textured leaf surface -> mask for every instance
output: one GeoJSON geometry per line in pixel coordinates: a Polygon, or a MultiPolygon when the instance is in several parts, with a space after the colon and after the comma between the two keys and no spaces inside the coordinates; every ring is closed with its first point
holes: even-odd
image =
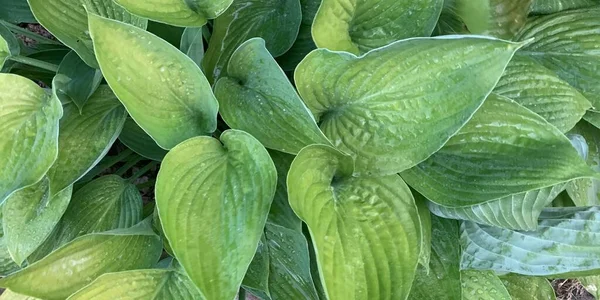
{"type": "Polygon", "coordinates": [[[534,0],[456,0],[457,13],[466,25],[470,33],[488,35],[506,39],[511,39],[526,22],[530,7],[534,0]]]}
{"type": "Polygon", "coordinates": [[[56,159],[58,151],[58,134],[59,120],[63,113],[60,101],[47,93],[31,80],[17,75],[9,74],[0,74],[0,130],[3,134],[0,145],[0,171],[0,201],[1,202],[14,191],[35,183],[41,179],[56,159]]]}
{"type": "Polygon", "coordinates": [[[531,12],[533,14],[550,14],[558,12],[565,10],[581,8],[586,7],[591,7],[600,4],[600,1],[596,0],[535,0],[532,5],[531,12]]]}
{"type": "Polygon", "coordinates": [[[352,177],[352,159],[332,148],[320,145],[313,145],[305,148],[300,152],[292,164],[287,179],[290,205],[296,213],[308,226],[314,245],[319,267],[319,273],[329,299],[403,299],[408,296],[417,265],[420,245],[419,241],[420,227],[416,205],[408,187],[397,174],[380,177],[352,177]]]}
{"type": "Polygon", "coordinates": [[[290,49],[281,56],[277,58],[277,61],[284,71],[293,71],[303,58],[311,51],[316,48],[316,46],[312,38],[311,30],[313,21],[322,0],[300,0],[302,16],[302,18],[297,37],[290,49]]]}
{"type": "Polygon", "coordinates": [[[197,137],[180,144],[169,152],[163,161],[157,178],[156,199],[158,210],[165,234],[176,256],[191,278],[207,299],[234,299],[247,268],[253,257],[263,230],[276,187],[276,170],[265,148],[255,139],[244,131],[228,130],[221,135],[220,141],[209,137],[197,137]]]}
{"type": "Polygon", "coordinates": [[[131,118],[127,118],[124,124],[123,129],[118,139],[129,148],[140,155],[153,160],[161,161],[167,153],[167,151],[158,146],[154,140],[131,118]]]}
{"type": "Polygon", "coordinates": [[[314,20],[312,28],[312,35],[315,42],[318,47],[332,50],[345,51],[356,54],[364,53],[376,48],[387,45],[398,40],[418,36],[430,36],[440,15],[443,5],[443,0],[360,0],[356,1],[342,0],[323,0],[314,20]]]}
{"type": "Polygon", "coordinates": [[[489,299],[500,300],[513,300],[500,279],[492,271],[462,270],[461,275],[462,299],[467,300],[485,300],[489,299]]]}
{"type": "Polygon", "coordinates": [[[294,76],[299,93],[318,121],[322,130],[338,149],[351,154],[356,160],[356,174],[393,174],[414,166],[435,152],[468,121],[497,82],[509,60],[520,45],[499,40],[476,37],[454,37],[447,38],[423,38],[404,40],[357,57],[352,54],[319,49],[312,52],[299,64],[294,76]]]}
{"type": "Polygon", "coordinates": [[[567,138],[557,129],[547,123],[544,119],[509,99],[492,94],[467,125],[448,141],[441,150],[419,165],[400,174],[408,184],[434,203],[449,207],[462,207],[476,205],[501,198],[551,186],[579,178],[594,176],[594,172],[587,167],[567,138]]]}
{"type": "Polygon", "coordinates": [[[231,4],[233,0],[161,0],[149,1],[127,0],[115,0],[115,2],[122,6],[132,13],[141,16],[164,23],[179,26],[185,26],[198,27],[206,24],[208,19],[214,19],[225,11],[231,4]]]}
{"type": "MultiPolygon", "coordinates": [[[[600,129],[584,121],[582,121],[575,126],[567,135],[572,141],[575,139],[582,143],[579,150],[580,154],[585,159],[587,164],[596,172],[600,172],[600,129]]],[[[572,181],[567,184],[566,190],[570,197],[577,206],[593,206],[600,205],[600,181],[592,178],[583,178],[572,181]]]]}
{"type": "Polygon", "coordinates": [[[103,78],[101,71],[90,67],[73,51],[66,55],[60,65],[56,76],[54,77],[52,85],[56,92],[56,96],[64,103],[72,102],[81,110],[89,98],[95,92],[103,78]]]}
{"type": "Polygon", "coordinates": [[[513,300],[529,300],[533,299],[538,300],[554,300],[556,299],[554,291],[548,280],[542,277],[534,277],[512,274],[500,277],[509,294],[513,300]]]}
{"type": "Polygon", "coordinates": [[[330,144],[317,125],[313,117],[298,95],[286,76],[269,53],[265,46],[264,40],[257,38],[253,38],[240,46],[233,54],[229,62],[227,75],[219,79],[215,86],[215,93],[220,105],[220,113],[225,122],[232,128],[246,131],[258,139],[265,147],[292,154],[296,154],[304,147],[311,144],[330,144]]]}
{"type": "Polygon", "coordinates": [[[132,117],[162,148],[169,149],[188,138],[213,132],[216,127],[216,116],[218,109],[218,104],[205,77],[197,66],[184,54],[163,40],[139,28],[90,14],[90,29],[99,63],[106,80],[132,117]]]}
{"type": "Polygon", "coordinates": [[[75,51],[82,59],[87,64],[92,67],[98,68],[96,59],[94,55],[94,50],[88,27],[88,12],[135,25],[145,30],[147,25],[147,20],[131,14],[126,11],[111,0],[27,0],[35,17],[38,21],[60,41],[75,51]]]}
{"type": "Polygon", "coordinates": [[[41,260],[22,270],[0,280],[0,286],[10,289],[15,292],[51,300],[56,299],[64,299],[74,292],[88,284],[101,274],[143,268],[149,268],[157,262],[162,250],[160,239],[155,235],[147,224],[142,223],[140,225],[131,228],[87,235],[70,242],[41,260]]]}
{"type": "Polygon", "coordinates": [[[538,276],[582,276],[597,273],[600,268],[600,257],[598,233],[600,222],[600,211],[599,207],[581,208],[547,208],[540,216],[540,222],[536,231],[515,231],[481,225],[471,222],[463,222],[461,229],[461,242],[463,249],[461,268],[466,269],[478,269],[538,276]]]}
{"type": "Polygon", "coordinates": [[[200,68],[201,66],[201,62],[204,56],[204,46],[203,31],[203,27],[189,27],[184,30],[181,39],[180,46],[180,50],[193,60],[200,68]]]}
{"type": "Polygon", "coordinates": [[[58,141],[59,151],[56,161],[48,173],[51,194],[55,194],[73,183],[84,175],[104,157],[122,130],[127,114],[125,110],[108,86],[102,84],[90,98],[81,112],[74,103],[64,105],[64,115],[60,122],[60,131],[58,141]]]}

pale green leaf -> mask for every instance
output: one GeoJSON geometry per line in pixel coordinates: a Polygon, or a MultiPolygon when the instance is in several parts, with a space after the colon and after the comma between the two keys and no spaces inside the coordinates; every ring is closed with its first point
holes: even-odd
{"type": "Polygon", "coordinates": [[[0,7],[2,7],[2,10],[0,10],[0,19],[13,23],[36,23],[37,21],[33,16],[29,7],[27,0],[0,0],[0,7]]]}
{"type": "Polygon", "coordinates": [[[162,148],[169,149],[188,138],[212,133],[216,127],[216,116],[218,109],[218,104],[205,77],[191,59],[174,47],[163,40],[139,28],[95,15],[90,15],[90,29],[99,64],[107,82],[124,105],[131,116],[162,148]]]}
{"type": "Polygon", "coordinates": [[[55,194],[72,184],[83,176],[103,158],[119,135],[127,116],[126,111],[107,85],[101,85],[94,93],[80,112],[79,108],[73,103],[64,105],[64,115],[60,122],[60,131],[58,141],[59,150],[57,160],[48,172],[51,193],[55,194]]]}
{"type": "Polygon", "coordinates": [[[271,300],[269,289],[269,266],[270,260],[269,255],[269,251],[266,244],[265,236],[263,235],[259,241],[256,252],[250,264],[242,282],[242,287],[257,297],[264,300],[271,300]]]}
{"type": "MultiPolygon", "coordinates": [[[[0,22],[0,70],[2,70],[5,63],[11,56],[18,55],[20,52],[20,46],[18,41],[9,29],[0,22]]],[[[3,10],[5,9],[3,6],[3,10]]]]}
{"type": "Polygon", "coordinates": [[[181,37],[180,50],[193,60],[195,64],[201,67],[201,63],[204,56],[204,44],[203,33],[204,27],[187,27],[184,31],[181,37]]]}
{"type": "Polygon", "coordinates": [[[235,130],[226,130],[218,140],[210,137],[198,137],[190,139],[173,148],[164,159],[159,172],[155,189],[157,206],[164,232],[174,252],[175,256],[207,299],[234,299],[246,271],[253,257],[263,230],[276,187],[276,170],[265,148],[249,134],[235,130]]]}
{"type": "Polygon", "coordinates": [[[511,295],[510,295],[500,279],[492,271],[462,270],[461,275],[462,299],[467,300],[487,300],[491,299],[498,300],[512,300],[511,295]]]}
{"type": "Polygon", "coordinates": [[[42,300],[42,299],[34,297],[24,295],[13,292],[10,290],[6,289],[6,291],[5,289],[0,297],[0,300],[42,300]]]}
{"type": "MultiPolygon", "coordinates": [[[[578,279],[586,290],[591,294],[597,299],[600,298],[600,275],[595,275],[597,276],[590,276],[582,277],[578,278],[578,279]]],[[[516,299],[519,300],[521,299],[516,299]]]]}
{"type": "Polygon", "coordinates": [[[531,8],[531,14],[550,14],[558,12],[565,10],[596,6],[600,5],[600,1],[596,0],[535,0],[531,8]]]}
{"type": "Polygon", "coordinates": [[[98,64],[94,55],[94,49],[88,28],[88,12],[134,25],[144,29],[147,27],[147,20],[131,14],[127,12],[121,7],[111,0],[28,0],[29,4],[34,15],[37,20],[60,41],[75,51],[82,59],[87,64],[92,67],[97,68],[98,64]]]}
{"type": "MultiPolygon", "coordinates": [[[[6,276],[14,272],[19,270],[21,268],[13,260],[9,253],[8,248],[6,244],[6,239],[3,232],[2,226],[0,226],[0,276],[6,276]]],[[[0,211],[0,222],[2,222],[1,209],[0,211]]]]}
{"type": "Polygon", "coordinates": [[[427,200],[421,195],[417,193],[413,193],[419,216],[421,227],[420,241],[419,264],[425,268],[428,273],[429,271],[429,264],[431,253],[432,243],[431,239],[432,227],[431,215],[430,211],[427,206],[427,200]]]}
{"type": "Polygon", "coordinates": [[[272,223],[301,232],[302,230],[302,223],[291,208],[288,201],[287,182],[287,176],[291,164],[295,157],[286,153],[270,150],[269,153],[277,171],[277,186],[274,198],[270,210],[268,220],[272,223]]]}
{"type": "MultiPolygon", "coordinates": [[[[587,164],[596,172],[600,172],[600,129],[597,128],[584,121],[577,124],[567,135],[572,142],[577,141],[579,146],[578,152],[585,159],[587,164]]],[[[600,205],[600,180],[592,178],[583,178],[571,181],[567,185],[566,190],[569,196],[577,206],[593,206],[600,205]]]]}
{"type": "Polygon", "coordinates": [[[542,277],[533,277],[514,274],[510,274],[505,276],[499,277],[513,300],[554,300],[556,299],[554,291],[548,280],[542,277]]]}
{"type": "Polygon", "coordinates": [[[522,27],[526,22],[530,7],[534,0],[455,0],[456,4],[457,12],[461,19],[466,25],[470,33],[487,35],[507,39],[512,38],[522,27]]]}
{"type": "Polygon", "coordinates": [[[46,92],[31,80],[17,75],[9,74],[0,74],[0,131],[4,137],[0,141],[0,171],[0,203],[4,201],[9,195],[15,191],[38,182],[50,168],[58,156],[58,134],[59,120],[63,113],[62,107],[59,100],[46,92]]]}
{"type": "Polygon", "coordinates": [[[0,280],[0,287],[8,288],[15,292],[42,298],[47,300],[64,299],[73,293],[91,282],[99,276],[105,273],[144,268],[149,268],[157,262],[162,251],[162,247],[159,237],[154,234],[146,222],[129,229],[123,229],[86,235],[76,239],[55,251],[41,260],[27,267],[0,280]]]}
{"type": "Polygon", "coordinates": [[[156,142],[132,119],[128,117],[124,124],[123,129],[118,139],[129,148],[140,155],[153,160],[161,161],[168,152],[156,144],[156,142]]]}
{"type": "Polygon", "coordinates": [[[380,177],[352,177],[352,158],[330,147],[321,145],[312,145],[303,149],[292,163],[287,180],[290,205],[296,213],[307,225],[313,240],[318,263],[320,276],[329,299],[403,299],[408,296],[418,262],[420,226],[416,205],[409,189],[397,174],[380,177]]]}
{"type": "Polygon", "coordinates": [[[56,96],[64,103],[72,102],[81,110],[87,101],[97,89],[103,79],[101,71],[90,67],[74,52],[72,51],[66,55],[60,65],[57,73],[53,80],[52,85],[56,92],[56,96]]]}
{"type": "Polygon", "coordinates": [[[200,27],[207,23],[208,19],[214,19],[223,13],[231,4],[233,0],[162,0],[150,1],[128,0],[115,0],[116,3],[122,6],[132,13],[136,15],[142,16],[159,22],[177,26],[181,26],[200,27]]]}
{"type": "MultiPolygon", "coordinates": [[[[446,207],[466,207],[481,204],[494,200],[563,183],[574,179],[595,176],[594,171],[587,167],[569,141],[560,131],[536,114],[507,98],[492,93],[471,120],[436,153],[419,165],[402,173],[402,177],[412,187],[431,201],[446,207]]],[[[538,195],[534,194],[530,195],[532,201],[528,201],[529,205],[536,204],[538,195]]]]}
{"type": "Polygon", "coordinates": [[[228,8],[226,12],[215,20],[214,27],[203,62],[204,70],[210,82],[215,82],[219,78],[227,73],[227,64],[234,51],[247,40],[254,37],[262,37],[266,42],[266,46],[270,53],[275,57],[282,55],[291,47],[297,37],[302,17],[300,0],[234,0],[232,5],[228,8]]]}
{"type": "Polygon", "coordinates": [[[323,0],[314,20],[312,28],[312,35],[316,45],[320,48],[326,48],[330,50],[345,51],[358,55],[402,39],[421,36],[430,36],[434,29],[443,7],[443,0],[360,0],[356,1],[344,0],[323,0]]]}
{"type": "Polygon", "coordinates": [[[493,270],[499,272],[508,272],[526,275],[559,277],[582,276],[597,274],[600,269],[600,238],[598,237],[600,229],[600,207],[583,208],[573,207],[563,208],[548,208],[542,211],[537,231],[517,231],[481,225],[473,222],[464,221],[461,230],[461,241],[463,252],[461,263],[461,269],[470,269],[493,270]]]}
{"type": "Polygon", "coordinates": [[[300,62],[308,53],[316,48],[316,46],[312,38],[311,30],[313,21],[321,3],[321,0],[300,0],[301,8],[302,18],[297,37],[294,43],[289,50],[277,58],[277,61],[284,71],[293,71],[300,62]]]}
{"type": "Polygon", "coordinates": [[[454,36],[435,38],[419,38],[400,41],[358,57],[348,53],[318,49],[310,53],[299,65],[294,76],[299,93],[318,121],[322,130],[338,149],[352,155],[356,160],[356,174],[384,175],[397,173],[414,166],[435,152],[468,121],[494,87],[512,56],[521,45],[490,38],[467,36],[454,36]]]}
{"type": "Polygon", "coordinates": [[[246,131],[258,139],[265,147],[292,154],[298,153],[303,147],[313,144],[321,144],[330,145],[330,143],[320,130],[310,112],[298,95],[286,76],[266,48],[264,40],[257,38],[253,38],[242,44],[233,54],[228,64],[228,73],[219,79],[215,86],[215,95],[219,101],[220,107],[220,113],[224,121],[232,128],[246,131]]]}

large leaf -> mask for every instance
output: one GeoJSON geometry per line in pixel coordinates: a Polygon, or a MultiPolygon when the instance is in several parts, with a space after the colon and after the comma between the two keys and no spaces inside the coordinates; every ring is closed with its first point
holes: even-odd
{"type": "Polygon", "coordinates": [[[299,93],[315,116],[322,130],[338,149],[351,154],[356,160],[356,174],[394,174],[411,167],[422,161],[435,152],[468,121],[494,87],[512,56],[521,45],[480,37],[462,37],[456,36],[440,38],[417,38],[397,42],[359,57],[343,52],[332,52],[323,48],[313,51],[298,65],[294,76],[299,93]]]}
{"type": "Polygon", "coordinates": [[[218,104],[206,79],[198,67],[184,54],[163,40],[139,28],[90,14],[90,29],[99,64],[107,82],[124,105],[131,116],[162,148],[169,149],[189,138],[210,133],[215,130],[218,104]]]}
{"type": "Polygon", "coordinates": [[[143,268],[149,268],[157,262],[162,251],[162,247],[159,237],[153,233],[146,221],[129,229],[123,229],[87,235],[74,240],[37,262],[18,272],[12,274],[0,280],[0,287],[8,288],[15,292],[50,300],[57,299],[64,299],[73,293],[91,282],[99,276],[105,273],[122,271],[143,268]]]}
{"type": "Polygon", "coordinates": [[[26,258],[38,248],[51,233],[61,218],[68,206],[71,198],[72,190],[71,186],[53,196],[50,194],[50,183],[46,176],[40,182],[12,194],[6,201],[2,208],[3,212],[3,218],[2,222],[4,235],[9,252],[14,261],[20,265],[24,262],[26,258]]]}
{"type": "Polygon", "coordinates": [[[420,226],[416,205],[408,187],[396,174],[380,177],[352,177],[352,158],[330,147],[321,145],[312,145],[302,149],[291,166],[287,180],[290,205],[296,213],[308,226],[314,245],[317,257],[320,275],[329,299],[403,299],[408,296],[417,265],[420,246],[419,240],[420,226]]]}
{"type": "Polygon", "coordinates": [[[60,130],[58,142],[59,148],[57,160],[48,172],[51,193],[55,194],[76,181],[83,176],[103,158],[119,135],[128,114],[108,86],[102,85],[94,93],[80,112],[79,108],[74,103],[64,104],[64,115],[60,122],[60,130]]]}
{"type": "Polygon", "coordinates": [[[531,14],[550,14],[558,12],[565,10],[596,6],[600,4],[600,1],[596,0],[535,0],[531,8],[531,14]]]}
{"type": "Polygon", "coordinates": [[[600,269],[600,239],[598,239],[600,211],[599,207],[580,208],[574,207],[548,208],[540,215],[540,222],[536,231],[515,231],[482,225],[472,222],[463,222],[461,240],[463,251],[460,268],[469,269],[494,270],[500,272],[508,272],[526,275],[545,276],[583,276],[597,273],[600,269]]]}
{"type": "Polygon", "coordinates": [[[37,21],[34,17],[29,7],[27,0],[0,0],[0,7],[2,7],[2,10],[0,10],[0,19],[13,23],[36,23],[37,21]]]}
{"type": "Polygon", "coordinates": [[[221,135],[220,140],[209,137],[198,137],[190,139],[173,148],[165,157],[158,175],[155,191],[158,210],[165,235],[170,243],[176,257],[207,299],[234,299],[247,268],[253,257],[263,230],[276,187],[276,170],[265,148],[255,139],[244,131],[228,130],[221,135]]]}
{"type": "Polygon", "coordinates": [[[463,270],[461,274],[462,299],[467,300],[486,300],[490,299],[499,300],[513,300],[500,279],[491,271],[463,270]]]}
{"type": "Polygon", "coordinates": [[[242,44],[233,54],[228,64],[228,73],[219,79],[214,88],[216,96],[220,105],[220,113],[223,119],[231,128],[243,130],[251,134],[259,140],[265,147],[292,154],[296,154],[304,147],[311,144],[323,144],[330,145],[330,143],[320,130],[313,117],[300,98],[286,76],[266,49],[264,40],[256,37],[242,44]]]}
{"type": "Polygon", "coordinates": [[[209,80],[214,83],[221,76],[227,74],[227,64],[234,51],[245,41],[254,37],[262,37],[266,42],[266,47],[274,57],[280,56],[290,48],[296,39],[301,21],[301,9],[299,0],[235,0],[225,13],[216,19],[214,23],[214,28],[205,57],[202,64],[209,80]]]}
{"type": "Polygon", "coordinates": [[[293,71],[303,58],[311,51],[316,48],[316,46],[312,38],[311,30],[313,21],[322,0],[300,0],[301,6],[302,18],[297,37],[294,43],[288,51],[276,59],[284,71],[293,71]]]}
{"type": "MultiPolygon", "coordinates": [[[[597,128],[584,121],[582,121],[575,126],[568,134],[572,142],[576,139],[581,142],[580,153],[584,158],[589,166],[596,172],[600,172],[600,129],[597,128]]],[[[566,190],[569,196],[577,206],[593,206],[600,205],[600,180],[592,178],[583,178],[572,181],[567,184],[566,190]]]]}
{"type": "Polygon", "coordinates": [[[268,220],[272,223],[298,231],[302,231],[302,223],[291,208],[288,201],[287,182],[287,176],[291,164],[294,159],[294,156],[280,152],[271,150],[269,153],[273,161],[277,171],[277,186],[274,198],[270,210],[268,220]]]}
{"type": "Polygon", "coordinates": [[[132,24],[141,28],[145,29],[147,25],[147,20],[128,13],[121,7],[116,4],[111,0],[28,0],[29,4],[34,15],[37,20],[60,41],[75,51],[82,59],[89,66],[97,68],[98,66],[94,53],[94,49],[88,28],[88,12],[100,15],[109,18],[132,24]]]}
{"type": "Polygon", "coordinates": [[[312,35],[316,45],[320,48],[326,48],[332,50],[346,51],[358,55],[402,39],[418,36],[430,36],[440,15],[444,0],[360,0],[356,1],[344,0],[323,0],[314,20],[312,28],[312,35]]]}
{"type": "Polygon", "coordinates": [[[153,160],[160,161],[163,159],[167,152],[166,150],[157,145],[155,141],[131,118],[127,118],[124,124],[123,129],[118,139],[129,148],[140,155],[153,160]]]}
{"type": "Polygon", "coordinates": [[[554,300],[556,299],[554,291],[548,280],[542,277],[535,277],[510,274],[500,278],[507,290],[513,300],[554,300]]]}
{"type": "Polygon", "coordinates": [[[80,58],[75,52],[72,51],[67,54],[61,63],[52,85],[56,92],[56,96],[64,103],[73,102],[81,111],[84,105],[96,90],[102,80],[102,73],[98,70],[90,67],[84,62],[80,58]]]}
{"type": "MultiPolygon", "coordinates": [[[[474,116],[443,148],[421,164],[400,174],[408,184],[433,202],[446,207],[466,207],[481,204],[506,197],[555,185],[579,178],[596,176],[593,170],[587,167],[569,141],[560,131],[536,114],[507,98],[492,94],[474,116]]],[[[529,210],[531,204],[539,202],[534,200],[520,203],[516,210],[529,210]]],[[[529,211],[522,211],[525,217],[529,211]]],[[[537,199],[539,195],[530,195],[537,199]]]]}
{"type": "Polygon", "coordinates": [[[455,0],[456,4],[457,12],[461,19],[466,25],[469,31],[474,34],[480,34],[493,36],[506,39],[512,38],[526,22],[530,7],[534,0],[455,0]]]}
{"type": "Polygon", "coordinates": [[[6,61],[12,56],[20,54],[20,46],[18,41],[11,31],[0,22],[0,71],[2,71],[6,61]]]}
{"type": "Polygon", "coordinates": [[[122,6],[132,13],[141,16],[164,23],[180,26],[200,27],[207,23],[208,19],[214,19],[225,11],[231,4],[233,0],[164,0],[150,1],[128,0],[115,0],[115,2],[122,6]]]}
{"type": "Polygon", "coordinates": [[[0,203],[8,196],[15,191],[38,182],[44,175],[55,161],[58,154],[58,134],[59,120],[63,113],[62,107],[58,99],[50,95],[32,81],[21,76],[10,74],[0,74],[0,121],[0,131],[4,137],[0,141],[0,171],[0,203]]]}
{"type": "Polygon", "coordinates": [[[529,56],[556,73],[559,77],[578,89],[583,93],[596,109],[600,110],[600,53],[597,47],[600,42],[600,8],[592,8],[564,12],[535,18],[528,22],[515,38],[522,41],[534,38],[534,41],[521,50],[520,54],[529,56]]]}

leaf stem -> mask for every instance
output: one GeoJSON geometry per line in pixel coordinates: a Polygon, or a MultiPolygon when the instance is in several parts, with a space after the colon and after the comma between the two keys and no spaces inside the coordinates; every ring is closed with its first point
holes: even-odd
{"type": "Polygon", "coordinates": [[[58,65],[53,64],[29,57],[18,55],[14,56],[9,56],[9,59],[14,61],[43,69],[50,71],[55,73],[58,72],[58,65]]]}
{"type": "Polygon", "coordinates": [[[140,177],[153,168],[159,164],[159,162],[157,161],[153,161],[141,168],[128,179],[129,181],[133,183],[136,179],[140,177]]]}
{"type": "Polygon", "coordinates": [[[117,170],[114,174],[122,177],[125,173],[139,162],[145,159],[144,157],[137,155],[135,155],[137,156],[128,161],[122,166],[118,169],[117,170]]]}
{"type": "Polygon", "coordinates": [[[111,167],[117,163],[125,159],[134,153],[131,149],[126,149],[115,156],[109,157],[105,157],[102,161],[86,174],[83,178],[78,181],[84,183],[89,181],[105,170],[111,167]]]}
{"type": "Polygon", "coordinates": [[[142,189],[146,188],[151,187],[156,183],[156,180],[154,179],[141,183],[135,185],[138,189],[142,189]]]}
{"type": "Polygon", "coordinates": [[[0,24],[4,25],[6,27],[11,31],[29,38],[39,43],[45,44],[62,45],[60,42],[50,39],[35,33],[26,29],[5,21],[1,20],[0,19],[0,24]]]}

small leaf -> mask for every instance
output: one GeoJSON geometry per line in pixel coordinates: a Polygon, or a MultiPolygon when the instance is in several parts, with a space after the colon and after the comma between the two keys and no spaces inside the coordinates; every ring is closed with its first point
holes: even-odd
{"type": "Polygon", "coordinates": [[[317,49],[310,53],[299,65],[294,76],[299,93],[316,118],[322,130],[338,149],[352,155],[356,160],[356,175],[385,175],[397,173],[414,166],[435,152],[468,121],[494,87],[512,56],[521,45],[499,40],[479,37],[455,37],[425,38],[402,40],[359,57],[348,53],[317,49]]]}
{"type": "Polygon", "coordinates": [[[600,4],[600,1],[596,0],[534,0],[531,10],[531,14],[550,14],[559,12],[565,10],[596,6],[596,5],[600,4]]]}
{"type": "Polygon", "coordinates": [[[221,141],[210,137],[198,137],[190,139],[173,148],[164,159],[159,172],[155,189],[157,206],[164,232],[178,260],[207,299],[233,299],[237,293],[245,273],[253,257],[263,230],[276,187],[276,170],[265,148],[249,134],[235,130],[227,130],[221,136],[221,141]]]}
{"type": "Polygon", "coordinates": [[[512,274],[499,277],[513,300],[529,300],[533,299],[540,300],[554,300],[556,299],[554,291],[548,280],[542,277],[534,277],[512,274]]]}
{"type": "MultiPolygon", "coordinates": [[[[582,121],[577,124],[567,135],[572,141],[576,138],[581,139],[583,149],[584,153],[579,153],[586,161],[587,165],[591,167],[595,172],[600,172],[600,130],[586,122],[582,121]]],[[[600,205],[600,180],[593,178],[580,178],[567,183],[566,190],[569,196],[577,206],[593,206],[600,205]]]]}
{"type": "Polygon", "coordinates": [[[196,65],[201,68],[201,63],[204,56],[204,46],[203,33],[204,27],[189,27],[184,30],[181,39],[180,50],[193,60],[196,65]]]}
{"type": "Polygon", "coordinates": [[[32,81],[21,76],[10,74],[0,74],[0,121],[0,131],[4,135],[0,142],[0,169],[4,171],[0,173],[0,203],[15,191],[38,182],[44,175],[57,158],[58,148],[58,135],[59,120],[63,113],[60,101],[47,93],[32,81]]]}
{"type": "Polygon", "coordinates": [[[158,146],[154,140],[131,118],[127,118],[118,139],[130,149],[142,156],[157,161],[161,161],[167,153],[167,151],[158,146]]]}
{"type": "Polygon", "coordinates": [[[269,253],[264,235],[263,235],[259,241],[256,252],[250,264],[242,282],[242,287],[260,299],[266,300],[270,300],[271,298],[269,290],[269,266],[270,262],[269,253]]]}
{"type": "Polygon", "coordinates": [[[282,226],[300,232],[302,231],[302,223],[291,208],[288,201],[287,182],[287,176],[291,164],[295,156],[290,155],[282,152],[271,150],[269,153],[272,160],[273,161],[277,171],[277,186],[273,202],[271,206],[268,218],[268,221],[274,224],[282,226]]]}
{"type": "Polygon", "coordinates": [[[405,299],[409,293],[417,265],[420,245],[419,240],[420,231],[416,205],[409,189],[397,174],[380,177],[352,177],[352,158],[330,147],[321,145],[312,145],[301,150],[291,166],[287,180],[290,205],[296,213],[307,225],[313,240],[321,277],[328,299],[405,299]]]}
{"type": "Polygon", "coordinates": [[[106,80],[119,99],[124,104],[132,118],[164,149],[169,149],[189,138],[199,135],[209,134],[215,130],[218,104],[205,77],[197,66],[191,62],[191,59],[163,40],[139,28],[95,15],[90,15],[90,29],[99,63],[106,80]]]}
{"type": "Polygon", "coordinates": [[[29,7],[27,0],[0,0],[0,7],[2,7],[2,10],[0,10],[0,19],[16,24],[21,23],[37,23],[37,21],[34,17],[29,7]]]}
{"type": "Polygon", "coordinates": [[[487,35],[505,39],[511,39],[523,26],[527,20],[530,7],[534,0],[457,0],[456,3],[457,12],[461,19],[466,25],[470,33],[477,34],[487,35]]]}
{"type": "Polygon", "coordinates": [[[432,244],[431,241],[432,226],[431,222],[431,214],[427,206],[427,200],[421,195],[417,193],[413,193],[417,207],[420,222],[421,226],[419,260],[419,264],[426,269],[427,273],[429,270],[429,264],[431,253],[432,244]]]}
{"type": "Polygon", "coordinates": [[[167,0],[149,1],[127,0],[115,0],[116,3],[122,6],[130,12],[136,15],[142,16],[159,22],[177,26],[182,26],[199,27],[205,25],[209,19],[213,19],[222,14],[231,4],[233,0],[167,0]]]}
{"type": "Polygon", "coordinates": [[[223,119],[231,128],[243,130],[251,134],[259,140],[265,147],[292,154],[296,154],[304,147],[311,144],[321,144],[330,145],[330,143],[320,130],[310,112],[306,107],[283,72],[266,49],[264,40],[257,38],[253,38],[242,44],[233,54],[229,62],[227,75],[220,78],[216,84],[214,90],[220,105],[220,113],[223,119]]]}
{"type": "Polygon", "coordinates": [[[76,239],[60,248],[43,259],[22,270],[0,279],[0,286],[10,289],[15,292],[51,300],[58,299],[64,299],[73,293],[91,282],[99,276],[105,273],[145,268],[149,268],[157,262],[162,250],[160,240],[151,230],[146,221],[129,229],[122,229],[100,233],[90,234],[76,239]]]}
{"type": "MultiPolygon", "coordinates": [[[[0,70],[3,70],[5,63],[11,56],[18,55],[20,52],[20,46],[18,41],[9,29],[0,22],[0,70]]],[[[4,7],[2,4],[3,9],[4,11],[4,7]]]]}
{"type": "Polygon", "coordinates": [[[512,300],[511,295],[510,295],[500,279],[492,271],[462,270],[461,275],[462,299],[467,300],[486,300],[490,299],[499,300],[512,300]]]}
{"type": "Polygon", "coordinates": [[[102,80],[102,73],[98,70],[90,67],[82,61],[76,53],[72,51],[65,56],[59,67],[58,72],[54,78],[52,85],[56,92],[56,96],[64,103],[72,102],[82,111],[84,105],[96,90],[102,80]]]}
{"type": "Polygon", "coordinates": [[[430,36],[436,24],[443,6],[443,0],[363,0],[359,1],[339,0],[323,0],[314,20],[312,31],[313,38],[317,47],[337,51],[346,51],[358,55],[402,39],[418,36],[430,36]]]}
{"type": "MultiPolygon", "coordinates": [[[[582,277],[578,278],[578,279],[586,290],[591,294],[597,299],[600,297],[600,275],[595,275],[597,276],[590,276],[582,277]]],[[[516,299],[519,300],[521,299],[516,299]]]]}
{"type": "Polygon", "coordinates": [[[300,0],[301,8],[302,18],[297,37],[290,49],[282,55],[277,58],[277,61],[283,70],[287,72],[290,71],[294,71],[295,68],[308,53],[317,48],[312,38],[311,30],[314,18],[322,1],[320,0],[300,0]]]}

